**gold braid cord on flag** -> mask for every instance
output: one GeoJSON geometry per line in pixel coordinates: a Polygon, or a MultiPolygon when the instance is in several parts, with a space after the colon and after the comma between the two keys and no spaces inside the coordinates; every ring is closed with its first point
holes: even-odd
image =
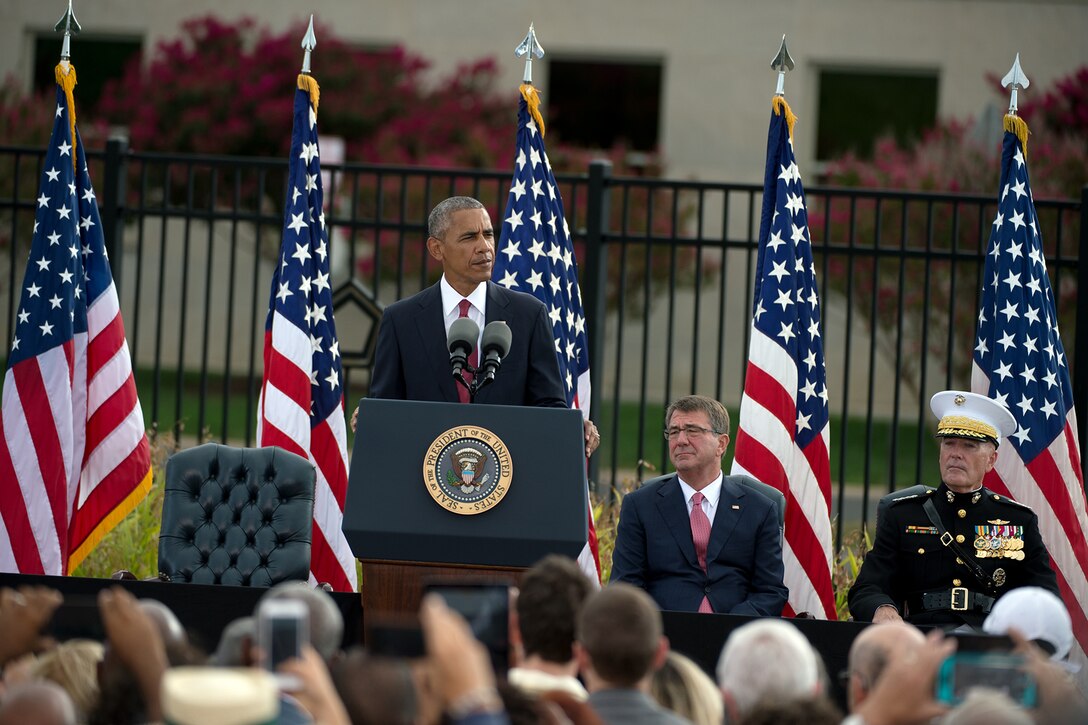
{"type": "Polygon", "coordinates": [[[70,132],[73,148],[72,157],[73,169],[76,169],[76,159],[77,155],[74,148],[77,142],[76,135],[76,115],[73,91],[77,82],[76,69],[69,62],[67,70],[62,63],[58,63],[55,67],[55,78],[57,83],[63,90],[67,100],[70,132]]]}
{"type": "Polygon", "coordinates": [[[1029,130],[1025,121],[1018,116],[1007,114],[1004,118],[1003,126],[1005,131],[1012,133],[1016,136],[1021,143],[1022,148],[1025,159],[1027,158],[1027,150],[1029,130]]]}
{"type": "Polygon", "coordinates": [[[522,83],[519,89],[528,106],[528,109],[535,122],[542,137],[545,135],[545,125],[539,109],[540,105],[540,100],[538,92],[532,84],[526,83],[522,83]]]}
{"type": "Polygon", "coordinates": [[[797,118],[791,109],[789,105],[783,96],[775,96],[772,101],[772,109],[775,114],[780,116],[784,114],[791,141],[793,138],[794,128],[797,118]]]}
{"type": "Polygon", "coordinates": [[[297,87],[301,90],[308,91],[315,115],[317,114],[319,104],[320,90],[318,83],[312,76],[305,74],[298,74],[297,87]]]}

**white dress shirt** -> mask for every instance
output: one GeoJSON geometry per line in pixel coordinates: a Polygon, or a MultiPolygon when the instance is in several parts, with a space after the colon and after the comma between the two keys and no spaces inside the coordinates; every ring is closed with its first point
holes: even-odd
{"type": "Polygon", "coordinates": [[[466,298],[453,289],[443,274],[440,283],[440,288],[445,329],[447,337],[451,326],[460,316],[459,306],[462,299],[468,299],[470,304],[468,315],[478,326],[481,332],[477,339],[477,351],[479,347],[485,321],[485,313],[487,293],[487,283],[482,283],[466,298]]]}
{"type": "MultiPolygon", "coordinates": [[[[709,484],[700,491],[704,497],[701,507],[712,527],[719,502],[723,479],[723,474],[720,470],[718,476],[709,484]]],[[[684,495],[689,517],[693,509],[692,497],[696,493],[695,489],[681,479],[678,474],[678,480],[684,495]]]]}

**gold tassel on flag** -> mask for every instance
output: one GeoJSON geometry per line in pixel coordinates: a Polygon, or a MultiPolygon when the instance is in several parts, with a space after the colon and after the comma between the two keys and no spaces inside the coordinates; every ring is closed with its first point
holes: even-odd
{"type": "Polygon", "coordinates": [[[797,118],[791,109],[784,97],[776,95],[772,101],[772,110],[777,115],[785,115],[786,121],[791,141],[793,139],[794,127],[797,118]]]}
{"type": "Polygon", "coordinates": [[[298,74],[298,89],[309,92],[311,102],[316,116],[318,109],[320,94],[320,89],[316,80],[311,76],[307,74],[298,74]]]}
{"type": "Polygon", "coordinates": [[[73,167],[77,172],[75,147],[77,142],[75,130],[76,124],[76,115],[73,91],[77,82],[75,66],[68,63],[66,68],[64,63],[59,63],[55,68],[55,78],[58,85],[63,89],[67,100],[71,141],[73,146],[72,153],[72,159],[73,167]]]}
{"type": "Polygon", "coordinates": [[[519,89],[528,106],[529,111],[535,121],[542,138],[545,134],[545,126],[539,109],[540,103],[538,92],[532,84],[526,83],[522,83],[519,89]]]}
{"type": "Polygon", "coordinates": [[[1021,143],[1025,159],[1027,156],[1027,150],[1029,130],[1027,124],[1021,117],[1007,113],[1004,117],[1004,131],[1015,134],[1021,143]]]}

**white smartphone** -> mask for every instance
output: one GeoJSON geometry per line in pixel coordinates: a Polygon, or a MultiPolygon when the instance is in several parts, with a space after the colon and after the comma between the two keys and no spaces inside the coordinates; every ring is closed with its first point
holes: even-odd
{"type": "Polygon", "coordinates": [[[301,657],[302,647],[309,639],[308,609],[304,603],[297,601],[284,599],[278,600],[273,599],[261,603],[258,610],[258,645],[260,649],[262,666],[275,676],[282,690],[297,689],[301,684],[295,677],[283,674],[277,671],[280,664],[290,659],[301,657]]]}

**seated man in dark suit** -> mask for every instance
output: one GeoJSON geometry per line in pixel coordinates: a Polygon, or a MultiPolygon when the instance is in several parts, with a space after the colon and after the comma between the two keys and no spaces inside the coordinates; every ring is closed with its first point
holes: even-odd
{"type": "MultiPolygon", "coordinates": [[[[505,321],[512,334],[511,346],[493,383],[480,389],[473,402],[486,404],[567,407],[566,396],[554,345],[552,330],[545,305],[530,294],[508,290],[490,281],[495,255],[495,234],[488,214],[482,203],[470,197],[452,197],[439,203],[429,214],[427,248],[430,256],[441,263],[444,274],[438,283],[385,309],[380,325],[369,395],[374,398],[444,402],[469,402],[464,388],[453,381],[446,342],[450,327],[457,318],[467,316],[483,329],[488,322],[505,321]]],[[[598,447],[601,439],[595,425],[585,420],[586,456],[598,447]]],[[[351,419],[354,431],[358,409],[351,419]]]]}
{"type": "Polygon", "coordinates": [[[732,476],[723,476],[720,463],[729,441],[728,413],[718,401],[702,396],[688,396],[671,403],[665,414],[670,460],[678,473],[626,495],[623,500],[613,558],[611,580],[628,582],[646,590],[662,609],[672,610],[779,616],[787,600],[777,504],[767,497],[740,485],[732,476]]]}

